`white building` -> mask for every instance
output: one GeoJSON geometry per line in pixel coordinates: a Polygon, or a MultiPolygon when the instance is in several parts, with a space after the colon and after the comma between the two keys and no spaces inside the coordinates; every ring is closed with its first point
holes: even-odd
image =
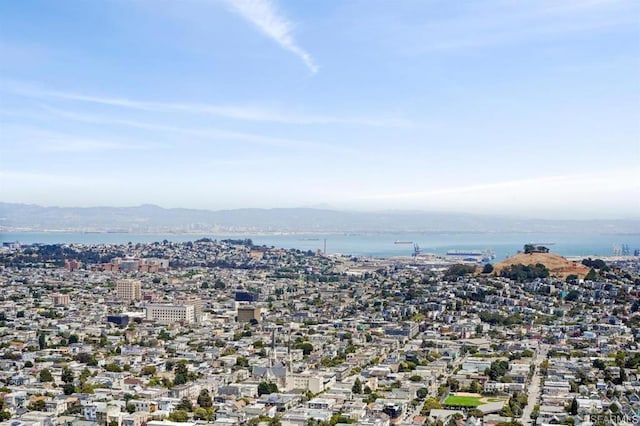
{"type": "Polygon", "coordinates": [[[287,374],[285,381],[286,382],[285,389],[287,391],[298,389],[308,390],[316,394],[324,391],[335,384],[335,375],[324,376],[319,374],[303,373],[297,374],[287,374]]]}
{"type": "Polygon", "coordinates": [[[195,319],[195,309],[193,305],[158,304],[160,305],[148,305],[146,308],[146,316],[147,320],[153,320],[164,323],[182,322],[187,323],[193,323],[195,319]]]}

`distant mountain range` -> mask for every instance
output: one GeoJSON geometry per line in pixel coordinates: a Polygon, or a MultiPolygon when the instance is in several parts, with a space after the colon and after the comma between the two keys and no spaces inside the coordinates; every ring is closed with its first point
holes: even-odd
{"type": "Polygon", "coordinates": [[[244,209],[214,211],[176,208],[168,209],[153,205],[143,205],[135,207],[90,207],[86,208],[56,207],[9,203],[0,203],[0,232],[19,231],[127,232],[134,233],[160,232],[197,233],[215,232],[220,233],[274,233],[279,232],[302,233],[413,232],[445,231],[456,232],[558,232],[639,234],[640,230],[640,219],[602,220],[538,220],[456,213],[391,211],[385,212],[358,212],[308,208],[244,209]]]}

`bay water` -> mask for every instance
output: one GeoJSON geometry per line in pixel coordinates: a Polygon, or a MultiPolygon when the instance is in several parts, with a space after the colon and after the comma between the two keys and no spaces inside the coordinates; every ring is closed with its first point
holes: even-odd
{"type": "Polygon", "coordinates": [[[628,246],[631,253],[640,248],[640,234],[558,233],[464,233],[448,232],[396,233],[312,234],[264,234],[227,235],[100,233],[64,232],[0,232],[0,242],[19,242],[25,244],[41,243],[46,244],[107,244],[146,243],[166,240],[174,242],[194,241],[204,237],[218,240],[250,238],[255,245],[263,245],[271,247],[304,250],[323,251],[326,243],[326,252],[330,254],[346,254],[358,256],[379,257],[412,256],[415,245],[419,246],[421,252],[442,255],[451,250],[465,251],[490,249],[494,251],[498,261],[515,254],[523,248],[524,244],[535,243],[548,246],[551,252],[564,256],[612,256],[616,247],[628,246]]]}

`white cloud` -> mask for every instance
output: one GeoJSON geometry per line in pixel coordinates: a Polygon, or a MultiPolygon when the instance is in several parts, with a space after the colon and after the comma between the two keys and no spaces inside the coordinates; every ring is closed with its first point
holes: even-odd
{"type": "MultiPolygon", "coordinates": [[[[42,130],[20,125],[3,125],[3,135],[7,141],[13,141],[13,143],[7,143],[6,146],[13,145],[23,152],[34,152],[34,150],[49,153],[91,153],[108,151],[139,150],[149,149],[149,147],[142,144],[138,141],[106,139],[102,136],[98,137],[78,135],[72,133],[42,130]]],[[[0,110],[0,115],[4,115],[4,111],[0,110]]],[[[37,118],[34,114],[28,118],[37,118]]],[[[19,113],[12,116],[19,116],[19,113]]]]}
{"type": "Polygon", "coordinates": [[[640,177],[639,170],[632,169],[609,173],[582,174],[561,176],[543,176],[532,178],[497,182],[481,183],[465,186],[436,188],[431,190],[411,192],[398,192],[372,195],[366,198],[387,199],[419,199],[425,197],[429,197],[479,193],[484,193],[491,191],[513,189],[517,191],[528,190],[545,191],[554,192],[552,190],[561,188],[582,193],[591,189],[607,189],[612,191],[622,189],[640,189],[638,182],[640,177]]]}
{"type": "Polygon", "coordinates": [[[400,206],[404,208],[435,210],[470,211],[481,213],[514,213],[532,216],[542,216],[552,214],[558,216],[577,217],[583,215],[609,213],[612,217],[637,214],[640,204],[640,168],[614,171],[600,171],[592,173],[535,177],[504,181],[488,182],[480,182],[469,185],[448,187],[444,186],[421,190],[363,194],[352,199],[366,206],[400,206]]]}
{"type": "Polygon", "coordinates": [[[23,193],[27,194],[32,191],[36,190],[36,192],[44,188],[48,189],[57,188],[59,191],[62,187],[77,188],[91,188],[98,185],[105,185],[112,184],[113,180],[105,178],[99,178],[86,176],[66,175],[47,173],[23,171],[0,170],[0,179],[3,183],[7,196],[23,193]]]}
{"type": "MultiPolygon", "coordinates": [[[[233,141],[244,142],[259,145],[297,149],[308,149],[320,152],[326,152],[338,154],[353,152],[351,148],[341,145],[330,144],[303,139],[297,139],[267,136],[260,134],[205,128],[185,127],[106,117],[62,110],[45,105],[41,105],[47,112],[68,120],[111,126],[122,126],[160,133],[173,133],[212,142],[222,142],[233,141]]],[[[186,142],[181,140],[181,144],[186,142]]]]}
{"type": "Polygon", "coordinates": [[[314,74],[318,72],[318,67],[309,53],[297,45],[292,34],[293,24],[284,16],[278,10],[274,3],[270,0],[228,0],[235,11],[241,16],[253,24],[263,33],[272,39],[283,48],[297,55],[314,74]]]}
{"type": "Polygon", "coordinates": [[[404,118],[380,116],[376,117],[350,116],[312,115],[293,113],[275,108],[268,108],[252,106],[215,105],[202,103],[168,102],[155,102],[119,97],[89,95],[75,92],[43,89],[35,85],[6,81],[0,81],[0,91],[37,99],[50,99],[79,102],[150,112],[173,112],[191,114],[199,114],[244,121],[307,125],[328,124],[336,124],[355,125],[375,127],[412,127],[416,124],[404,118]]]}
{"type": "Polygon", "coordinates": [[[393,28],[401,37],[401,51],[408,54],[420,54],[438,51],[449,51],[519,45],[523,44],[561,40],[577,35],[613,31],[637,27],[638,3],[633,1],[591,0],[569,0],[565,1],[545,0],[530,0],[516,1],[507,0],[503,1],[481,1],[464,3],[459,8],[455,8],[456,13],[443,19],[428,20],[428,25],[421,21],[417,24],[404,24],[398,28],[393,28]]]}
{"type": "Polygon", "coordinates": [[[142,149],[141,147],[130,143],[125,143],[113,141],[82,138],[61,138],[59,139],[55,138],[47,141],[39,147],[44,151],[49,152],[82,153],[91,153],[104,151],[142,149]]]}

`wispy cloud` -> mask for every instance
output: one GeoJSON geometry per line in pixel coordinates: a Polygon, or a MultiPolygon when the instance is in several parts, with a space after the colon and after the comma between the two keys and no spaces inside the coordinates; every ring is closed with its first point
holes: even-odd
{"type": "MultiPolygon", "coordinates": [[[[12,145],[21,151],[26,152],[61,153],[92,153],[110,151],[118,151],[145,150],[150,148],[137,142],[122,140],[107,139],[103,137],[97,137],[54,131],[39,130],[24,126],[6,125],[2,125],[3,135],[7,142],[4,148],[8,148],[12,145]]],[[[31,115],[30,118],[36,118],[36,115],[31,115]]],[[[2,110],[0,110],[0,115],[4,115],[2,110]]]]}
{"type": "Polygon", "coordinates": [[[246,121],[304,125],[335,124],[356,125],[374,127],[411,127],[415,124],[407,119],[399,117],[339,116],[293,113],[275,108],[267,108],[248,105],[240,106],[182,102],[155,102],[121,97],[92,95],[70,91],[50,90],[27,83],[0,81],[0,90],[22,96],[38,99],[51,99],[87,103],[112,107],[150,112],[164,112],[192,114],[200,114],[235,120],[246,121]]]}
{"type": "Polygon", "coordinates": [[[111,179],[86,176],[80,178],[76,175],[65,175],[41,172],[4,170],[0,170],[0,181],[7,184],[5,188],[18,188],[24,186],[29,186],[37,188],[41,188],[45,184],[49,187],[54,187],[63,185],[68,187],[77,188],[86,187],[90,188],[97,185],[114,183],[111,179]]]}
{"type": "Polygon", "coordinates": [[[170,133],[187,136],[207,141],[230,141],[245,142],[259,145],[297,149],[309,149],[317,151],[341,154],[353,152],[351,148],[340,145],[336,145],[302,139],[297,139],[265,136],[251,133],[231,131],[208,128],[185,127],[109,117],[63,110],[45,105],[40,106],[49,113],[61,118],[75,121],[110,126],[122,126],[159,133],[170,133]]]}
{"type": "Polygon", "coordinates": [[[431,189],[421,190],[415,187],[405,191],[400,188],[396,191],[388,190],[361,195],[353,193],[347,203],[357,206],[363,205],[379,209],[383,207],[392,208],[399,206],[410,209],[440,211],[472,211],[476,213],[490,213],[513,214],[536,217],[572,218],[607,215],[611,217],[636,216],[640,205],[640,178],[640,169],[631,169],[584,174],[553,175],[519,179],[478,183],[469,185],[432,187],[431,189]]]}
{"type": "Polygon", "coordinates": [[[496,191],[517,191],[509,194],[520,194],[529,191],[544,191],[554,192],[559,188],[579,194],[597,187],[610,191],[623,190],[640,191],[640,186],[637,182],[640,177],[640,169],[631,169],[612,172],[604,172],[597,174],[579,174],[565,175],[543,176],[532,178],[493,182],[488,182],[462,186],[436,188],[424,191],[387,193],[363,196],[362,199],[386,199],[390,200],[411,199],[417,200],[443,196],[459,196],[463,194],[483,194],[496,191]]]}
{"type": "Polygon", "coordinates": [[[454,9],[458,12],[446,18],[437,20],[429,20],[427,25],[422,21],[417,24],[404,24],[394,30],[401,35],[402,51],[409,54],[418,54],[435,51],[448,51],[517,45],[521,44],[562,40],[576,35],[636,28],[637,24],[638,3],[633,1],[597,0],[569,0],[560,2],[552,0],[526,0],[515,2],[507,0],[489,2],[483,1],[463,3],[462,7],[454,9]]]}
{"type": "Polygon", "coordinates": [[[104,151],[125,150],[130,150],[145,149],[138,145],[129,144],[115,141],[91,139],[87,138],[54,138],[56,139],[51,139],[40,145],[40,149],[47,152],[81,153],[91,153],[104,151]]]}
{"type": "Polygon", "coordinates": [[[297,55],[314,74],[318,72],[318,67],[311,55],[299,46],[292,35],[293,25],[277,8],[273,1],[269,0],[228,0],[229,3],[236,12],[255,26],[263,33],[272,39],[283,48],[297,55]]]}

